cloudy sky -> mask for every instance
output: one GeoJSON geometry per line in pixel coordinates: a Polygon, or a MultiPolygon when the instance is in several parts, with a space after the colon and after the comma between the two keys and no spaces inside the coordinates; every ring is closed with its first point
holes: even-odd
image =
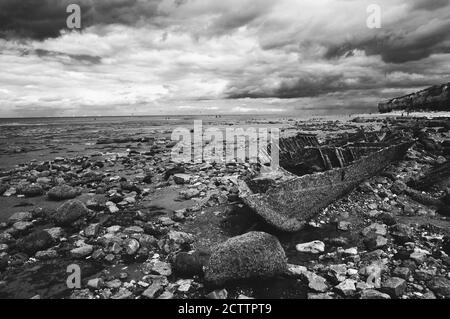
{"type": "Polygon", "coordinates": [[[450,0],[170,0],[0,0],[0,117],[40,116],[107,115],[255,113],[298,114],[302,112],[343,113],[374,111],[379,100],[401,95],[435,84],[450,82],[450,0]],[[66,8],[71,2],[81,6],[82,30],[68,31],[66,8]],[[378,4],[381,9],[381,29],[371,29],[366,26],[369,4],[378,4]]]}

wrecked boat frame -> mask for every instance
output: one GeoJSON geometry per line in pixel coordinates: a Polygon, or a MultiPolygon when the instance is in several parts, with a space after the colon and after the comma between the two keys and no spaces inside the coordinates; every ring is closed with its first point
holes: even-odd
{"type": "Polygon", "coordinates": [[[300,230],[308,220],[330,204],[352,190],[364,180],[373,176],[380,172],[390,163],[401,159],[414,142],[404,141],[388,146],[382,143],[370,143],[365,147],[363,142],[342,148],[324,147],[307,147],[302,149],[298,148],[292,152],[280,152],[280,167],[277,171],[261,174],[255,178],[239,181],[240,196],[243,201],[269,224],[282,231],[293,232],[300,230]],[[301,165],[307,156],[311,163],[315,163],[316,170],[324,170],[320,172],[305,172],[301,165]]]}

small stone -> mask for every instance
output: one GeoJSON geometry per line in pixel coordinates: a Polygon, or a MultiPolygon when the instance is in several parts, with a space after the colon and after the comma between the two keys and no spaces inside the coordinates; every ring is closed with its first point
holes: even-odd
{"type": "Polygon", "coordinates": [[[102,288],[102,287],[104,284],[103,279],[99,278],[94,278],[92,279],[91,279],[87,282],[87,286],[92,289],[96,290],[102,288]]]}
{"type": "Polygon", "coordinates": [[[49,199],[58,201],[63,200],[72,199],[78,196],[78,191],[74,188],[70,186],[66,185],[59,185],[54,187],[48,191],[47,195],[49,199]]]}
{"type": "Polygon", "coordinates": [[[12,223],[28,221],[32,220],[32,213],[30,212],[16,212],[18,213],[14,213],[8,220],[12,223]]]}
{"type": "Polygon", "coordinates": [[[406,288],[406,282],[404,279],[397,277],[391,277],[382,284],[382,290],[388,294],[393,297],[401,297],[403,294],[406,288]]]}
{"type": "Polygon", "coordinates": [[[22,190],[21,188],[21,193],[27,197],[34,197],[42,195],[44,192],[43,188],[38,184],[33,184],[31,185],[25,186],[22,190]]]}
{"type": "Polygon", "coordinates": [[[211,299],[227,299],[228,295],[228,293],[226,289],[219,289],[221,290],[216,290],[209,293],[206,297],[206,298],[211,299]]]}
{"type": "Polygon", "coordinates": [[[83,258],[88,256],[92,253],[93,249],[93,246],[91,245],[83,245],[83,246],[76,248],[72,249],[70,252],[71,256],[75,258],[83,258]]]}
{"type": "Polygon", "coordinates": [[[172,299],[174,298],[174,294],[168,291],[164,291],[157,299],[172,299]]]}
{"type": "Polygon", "coordinates": [[[351,223],[349,222],[344,221],[340,221],[337,226],[337,229],[342,231],[346,231],[350,230],[351,226],[351,223]]]}
{"type": "Polygon", "coordinates": [[[307,295],[307,299],[316,300],[328,300],[333,299],[333,297],[329,295],[331,294],[325,293],[308,293],[307,295]]]}
{"type": "Polygon", "coordinates": [[[317,240],[311,242],[299,244],[296,245],[296,250],[303,253],[308,253],[317,254],[321,253],[325,251],[325,244],[322,242],[317,240]]]}
{"type": "Polygon", "coordinates": [[[56,250],[52,249],[47,249],[49,250],[39,251],[35,254],[35,257],[40,260],[47,260],[54,259],[58,257],[58,254],[56,250]]]}
{"type": "Polygon", "coordinates": [[[433,291],[436,295],[442,298],[449,299],[450,297],[450,280],[447,278],[441,276],[437,276],[427,283],[428,288],[433,291]]]}
{"type": "Polygon", "coordinates": [[[340,264],[336,265],[330,265],[329,268],[331,276],[332,276],[339,282],[341,282],[345,280],[346,278],[347,270],[347,266],[344,264],[340,264]]]}
{"type": "Polygon", "coordinates": [[[178,289],[176,289],[180,292],[184,293],[188,292],[191,288],[193,280],[191,279],[181,279],[177,281],[176,284],[179,285],[178,289]]]}
{"type": "Polygon", "coordinates": [[[63,233],[63,229],[60,227],[55,227],[48,229],[44,229],[54,240],[58,240],[62,237],[63,233]]]}
{"type": "Polygon", "coordinates": [[[376,290],[370,289],[365,289],[367,290],[363,290],[361,294],[361,299],[391,299],[391,297],[387,294],[380,292],[376,290]]]}
{"type": "Polygon", "coordinates": [[[87,237],[93,237],[97,236],[98,232],[99,232],[100,224],[96,223],[97,224],[92,224],[85,228],[84,231],[84,235],[87,237]]]}
{"type": "Polygon", "coordinates": [[[385,236],[387,233],[387,229],[386,225],[377,223],[374,223],[368,226],[369,227],[364,228],[362,232],[363,236],[368,237],[375,235],[385,236]]]}
{"type": "Polygon", "coordinates": [[[154,299],[156,294],[161,290],[163,289],[163,286],[161,282],[157,281],[153,283],[152,283],[149,288],[146,289],[141,295],[149,299],[154,299]]]}
{"type": "Polygon", "coordinates": [[[127,239],[124,244],[125,246],[126,253],[129,255],[134,255],[139,250],[140,246],[139,242],[135,239],[127,239]]]}
{"type": "Polygon", "coordinates": [[[335,287],[336,290],[343,295],[349,297],[347,296],[352,296],[356,291],[356,285],[355,287],[356,281],[351,279],[346,279],[335,287]]]}
{"type": "Polygon", "coordinates": [[[326,279],[309,271],[308,271],[302,274],[304,279],[305,278],[308,283],[308,287],[313,290],[317,292],[324,292],[328,290],[328,285],[326,279]]]}
{"type": "Polygon", "coordinates": [[[410,277],[411,273],[411,272],[410,268],[406,267],[398,267],[393,271],[393,275],[400,278],[407,279],[410,277]]]}
{"type": "Polygon", "coordinates": [[[377,235],[379,236],[375,236],[365,239],[364,242],[368,250],[372,251],[373,250],[381,248],[387,245],[388,241],[385,237],[381,236],[377,235]]]}
{"type": "Polygon", "coordinates": [[[187,174],[179,173],[181,174],[177,174],[173,175],[174,182],[177,184],[189,184],[192,177],[191,175],[187,174]]]}
{"type": "Polygon", "coordinates": [[[409,257],[419,263],[425,262],[424,261],[430,253],[426,250],[415,247],[413,253],[411,253],[409,257]]]}
{"type": "Polygon", "coordinates": [[[172,273],[172,269],[170,264],[165,262],[159,261],[153,261],[152,264],[151,271],[154,273],[164,276],[170,276],[172,273]]]}
{"type": "Polygon", "coordinates": [[[114,280],[106,282],[105,286],[111,289],[117,289],[121,287],[122,286],[122,282],[118,279],[114,279],[114,280]]]}
{"type": "Polygon", "coordinates": [[[22,221],[20,221],[13,224],[13,228],[15,231],[22,232],[31,228],[32,228],[33,224],[32,222],[22,221]]]}

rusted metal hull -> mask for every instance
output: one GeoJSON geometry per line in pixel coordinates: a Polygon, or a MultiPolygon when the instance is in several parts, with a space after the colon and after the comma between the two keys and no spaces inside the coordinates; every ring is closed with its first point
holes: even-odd
{"type": "Polygon", "coordinates": [[[247,183],[241,183],[240,188],[242,200],[268,223],[281,230],[291,232],[298,231],[304,226],[305,222],[327,206],[350,191],[366,179],[380,172],[390,163],[403,157],[412,143],[408,142],[384,148],[360,159],[345,167],[334,169],[319,173],[306,175],[299,177],[283,170],[283,181],[270,186],[261,193],[254,193],[247,183]]]}

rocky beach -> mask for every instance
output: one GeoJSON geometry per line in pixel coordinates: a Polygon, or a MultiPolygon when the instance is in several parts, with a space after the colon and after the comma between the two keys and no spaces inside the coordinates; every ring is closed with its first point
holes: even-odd
{"type": "Polygon", "coordinates": [[[242,202],[237,181],[253,174],[257,168],[250,163],[173,163],[170,152],[176,142],[171,139],[172,129],[182,126],[192,128],[193,117],[159,118],[78,118],[54,120],[51,124],[38,120],[1,122],[0,130],[0,298],[166,299],[179,298],[241,299],[258,298],[335,299],[423,299],[450,298],[450,131],[450,116],[442,113],[432,113],[346,116],[302,119],[293,117],[202,117],[204,126],[279,127],[282,138],[302,133],[314,134],[321,144],[346,140],[355,133],[388,131],[411,136],[413,143],[401,160],[392,163],[380,173],[364,181],[352,191],[321,210],[299,231],[289,233],[273,228],[242,202]],[[72,265],[80,268],[80,287],[70,287],[72,265]]]}

